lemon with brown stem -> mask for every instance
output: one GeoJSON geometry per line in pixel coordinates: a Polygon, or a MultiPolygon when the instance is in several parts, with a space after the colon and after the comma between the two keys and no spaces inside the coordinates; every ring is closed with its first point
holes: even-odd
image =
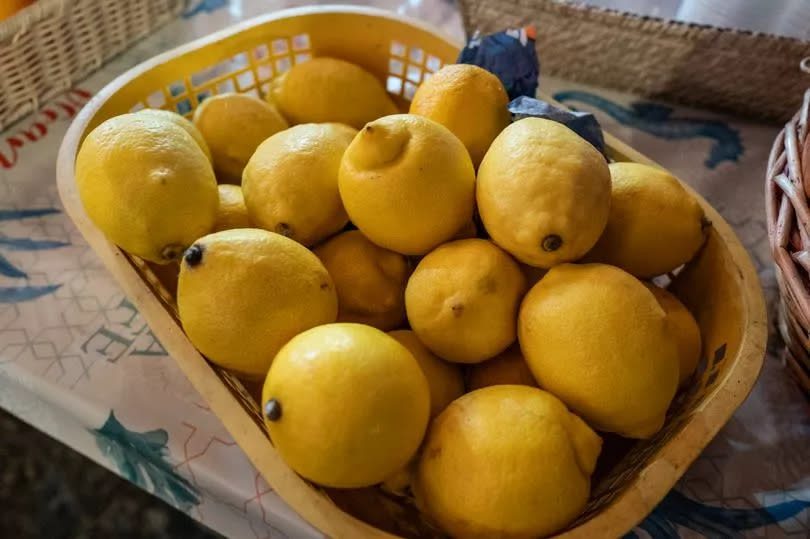
{"type": "Polygon", "coordinates": [[[262,401],[268,430],[273,443],[289,466],[304,477],[322,485],[339,488],[360,488],[380,483],[405,466],[416,452],[423,438],[428,421],[430,401],[428,384],[417,362],[408,350],[394,339],[377,329],[362,324],[336,323],[319,326],[297,335],[279,351],[267,375],[262,394],[262,401]]]}
{"type": "Polygon", "coordinates": [[[608,220],[611,198],[609,169],[604,157],[593,146],[567,127],[554,121],[538,118],[526,118],[511,124],[498,135],[487,152],[478,170],[476,193],[479,213],[486,229],[494,242],[524,263],[543,268],[579,259],[593,247],[602,233],[608,220]]]}
{"type": "Polygon", "coordinates": [[[419,263],[408,281],[405,293],[406,311],[411,327],[422,342],[442,359],[462,363],[477,363],[492,357],[506,349],[516,339],[516,319],[520,301],[525,291],[525,279],[518,265],[508,254],[488,240],[478,239],[466,239],[447,243],[428,253],[419,263]]]}
{"type": "Polygon", "coordinates": [[[193,241],[211,231],[217,216],[218,202],[217,185],[211,165],[202,149],[187,131],[172,122],[147,114],[125,114],[107,120],[91,131],[83,141],[76,158],[75,175],[78,192],[88,216],[111,241],[128,252],[149,261],[163,264],[176,260],[193,241]]]}
{"type": "Polygon", "coordinates": [[[356,129],[340,124],[306,124],[298,125],[272,135],[260,144],[246,165],[242,177],[242,187],[251,221],[257,226],[289,237],[307,246],[311,246],[341,230],[349,221],[338,191],[338,170],[344,152],[357,133],[356,129]]]}
{"type": "Polygon", "coordinates": [[[183,328],[189,339],[210,361],[245,378],[256,379],[264,377],[276,354],[292,337],[312,327],[333,322],[337,314],[337,298],[331,277],[315,255],[299,243],[278,234],[258,229],[248,228],[221,231],[199,238],[185,253],[181,264],[177,294],[178,311],[183,328]]]}

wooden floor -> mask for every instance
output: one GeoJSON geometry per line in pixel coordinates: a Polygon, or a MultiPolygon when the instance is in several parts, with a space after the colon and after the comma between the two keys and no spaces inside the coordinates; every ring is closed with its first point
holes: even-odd
{"type": "Polygon", "coordinates": [[[53,539],[114,537],[122,539],[138,538],[151,539],[187,538],[192,539],[214,539],[222,537],[159,500],[0,409],[0,528],[4,537],[53,539]]]}

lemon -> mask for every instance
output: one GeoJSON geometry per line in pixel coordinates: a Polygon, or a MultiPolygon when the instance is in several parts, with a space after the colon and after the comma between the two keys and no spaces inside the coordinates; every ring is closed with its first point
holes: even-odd
{"type": "Polygon", "coordinates": [[[368,486],[381,482],[403,467],[415,454],[423,438],[428,420],[430,396],[426,379],[410,352],[395,340],[379,330],[362,324],[336,323],[313,328],[295,337],[278,353],[268,374],[262,393],[267,426],[273,442],[287,464],[304,477],[322,485],[339,488],[352,488],[368,486]]]}
{"type": "Polygon", "coordinates": [[[351,220],[371,241],[383,247],[408,255],[424,254],[452,237],[473,217],[475,175],[469,155],[461,142],[446,128],[424,117],[413,115],[392,115],[369,123],[361,130],[344,154],[339,174],[340,195],[351,220]]]}
{"type": "Polygon", "coordinates": [[[249,219],[241,186],[229,184],[221,184],[218,186],[219,198],[219,209],[216,222],[213,228],[214,231],[219,231],[237,228],[248,228],[252,226],[249,219]]]}
{"type": "Polygon", "coordinates": [[[156,119],[160,119],[171,122],[185,130],[197,143],[203,151],[208,159],[212,160],[211,154],[207,144],[201,133],[194,124],[183,116],[177,113],[171,111],[159,109],[144,109],[136,113],[140,115],[152,117],[156,119]]]}
{"type": "Polygon", "coordinates": [[[333,322],[337,314],[337,298],[331,278],[316,256],[300,244],[281,235],[258,229],[234,229],[215,233],[199,238],[185,253],[181,264],[177,295],[177,303],[183,328],[192,343],[211,361],[246,378],[257,378],[265,376],[274,356],[285,343],[300,332],[321,324],[333,322]]]}
{"type": "Polygon", "coordinates": [[[680,365],[679,385],[683,386],[691,377],[699,363],[702,347],[702,341],[699,326],[690,312],[676,296],[664,289],[649,283],[644,283],[656,298],[666,314],[671,329],[674,333],[677,342],[680,365]]]}
{"type": "Polygon", "coordinates": [[[184,130],[173,123],[147,115],[125,114],[107,120],[93,130],[83,141],[76,159],[75,173],[78,192],[88,216],[111,241],[131,254],[156,263],[166,263],[176,259],[197,238],[211,231],[216,218],[218,203],[216,182],[210,162],[192,137],[184,130]]]}
{"type": "Polygon", "coordinates": [[[338,234],[318,247],[314,251],[333,278],[337,292],[339,308],[338,321],[363,323],[385,331],[398,327],[405,321],[404,292],[409,273],[409,263],[404,256],[371,243],[359,230],[351,230],[338,234]]]}
{"type": "Polygon", "coordinates": [[[312,245],[342,229],[348,221],[338,190],[338,171],[343,153],[358,131],[345,125],[334,124],[308,124],[298,125],[275,134],[260,144],[244,169],[242,183],[246,204],[251,220],[257,226],[292,238],[305,245],[312,245]]]}
{"type": "Polygon", "coordinates": [[[440,246],[421,260],[408,281],[405,293],[406,313],[412,328],[421,341],[432,351],[446,360],[463,363],[476,363],[492,357],[507,348],[516,339],[516,319],[519,303],[525,291],[525,279],[516,262],[505,252],[488,240],[479,239],[456,240],[440,246]]]}
{"type": "Polygon", "coordinates": [[[590,491],[590,479],[601,449],[600,437],[550,393],[531,387],[516,385],[498,385],[473,391],[451,403],[430,426],[419,461],[414,488],[417,502],[452,537],[521,539],[547,535],[559,530],[575,519],[585,507],[590,491]]]}
{"type": "Polygon", "coordinates": [[[293,124],[306,123],[338,122],[360,129],[367,123],[383,116],[397,113],[397,109],[380,82],[374,75],[357,65],[343,60],[327,57],[320,57],[294,65],[290,70],[271,82],[268,100],[276,104],[287,119],[293,124]]]}
{"type": "Polygon", "coordinates": [[[409,109],[410,113],[425,116],[445,126],[463,142],[469,153],[475,166],[480,163],[493,140],[510,122],[511,116],[507,107],[509,99],[503,84],[495,75],[477,66],[468,64],[454,64],[445,66],[421,84],[414,96],[409,109]]]}
{"type": "Polygon", "coordinates": [[[554,394],[596,429],[634,438],[648,438],[660,429],[678,384],[679,368],[677,345],[669,328],[665,313],[649,290],[633,276],[616,267],[599,264],[566,264],[552,268],[529,292],[523,300],[518,321],[519,343],[531,370],[540,386],[554,394]]]}
{"type": "Polygon", "coordinates": [[[396,330],[388,334],[409,350],[416,360],[426,377],[429,386],[431,403],[430,417],[433,418],[446,408],[448,404],[465,393],[463,376],[459,366],[447,362],[434,355],[418,338],[412,330],[396,330]]]}
{"type": "Polygon", "coordinates": [[[599,238],[607,222],[610,206],[610,172],[603,156],[590,144],[564,125],[550,120],[535,118],[525,118],[509,125],[493,142],[482,161],[478,171],[476,197],[481,218],[493,241],[526,264],[544,268],[579,259],[589,251],[599,238]]]}
{"type": "Polygon", "coordinates": [[[610,164],[612,180],[612,197],[610,215],[604,233],[588,256],[588,260],[616,265],[641,278],[647,278],[666,273],[675,269],[691,259],[702,245],[705,238],[704,229],[707,224],[703,211],[699,204],[684,188],[677,179],[661,169],[641,164],[624,162],[610,164]]]}
{"type": "Polygon", "coordinates": [[[466,386],[468,391],[490,386],[507,384],[537,387],[537,384],[518,346],[513,345],[499,355],[480,363],[472,365],[468,369],[466,386]]]}
{"type": "Polygon", "coordinates": [[[258,146],[271,135],[288,127],[287,122],[273,106],[256,97],[246,94],[227,93],[206,98],[194,112],[193,122],[204,138],[210,150],[215,171],[219,180],[226,183],[240,184],[244,167],[258,146]]]}

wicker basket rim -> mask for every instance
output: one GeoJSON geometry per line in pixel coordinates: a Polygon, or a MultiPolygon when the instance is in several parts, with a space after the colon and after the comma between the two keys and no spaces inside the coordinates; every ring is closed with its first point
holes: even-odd
{"type": "MultiPolygon", "coordinates": [[[[541,0],[533,3],[538,10],[563,15],[579,14],[584,21],[597,19],[600,24],[621,29],[632,29],[652,35],[661,35],[689,41],[718,41],[714,45],[721,48],[737,50],[741,47],[756,41],[759,53],[764,45],[768,49],[778,49],[783,53],[787,50],[803,51],[810,55],[810,41],[763,32],[669,19],[632,13],[613,8],[587,5],[580,2],[573,3],[562,0],[541,0]]],[[[459,3],[466,29],[470,27],[468,13],[468,3],[463,1],[459,3]]]]}
{"type": "Polygon", "coordinates": [[[0,21],[0,42],[4,41],[14,36],[18,33],[28,29],[38,22],[53,15],[61,12],[68,8],[68,0],[38,0],[15,14],[4,21],[0,21]]]}

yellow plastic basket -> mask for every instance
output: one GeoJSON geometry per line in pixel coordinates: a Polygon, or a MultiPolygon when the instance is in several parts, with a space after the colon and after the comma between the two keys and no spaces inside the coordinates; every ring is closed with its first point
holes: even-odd
{"type": "MultiPolygon", "coordinates": [[[[292,65],[318,55],[331,55],[352,61],[375,73],[404,108],[420,82],[457,57],[460,45],[420,23],[374,9],[339,6],[322,6],[282,11],[248,21],[145,62],[111,82],[78,115],[63,141],[58,160],[58,181],[61,198],[72,219],[142,313],[163,344],[270,485],[302,517],[328,536],[342,538],[442,535],[423,519],[408,499],[391,497],[374,488],[344,491],[320,489],[301,478],[284,463],[269,442],[253,392],[229,374],[209,364],[188,341],[179,324],[174,301],[176,266],[153,266],[130,256],[111,244],[88,219],[76,192],[74,159],[83,136],[106,118],[146,106],[163,107],[189,115],[204,96],[229,91],[262,93],[268,81],[292,65]]],[[[763,298],[753,266],[731,228],[714,209],[695,193],[713,224],[705,248],[674,280],[671,288],[695,314],[704,335],[704,359],[695,383],[676,398],[664,429],[650,440],[634,442],[608,437],[594,480],[593,495],[585,514],[559,536],[571,539],[620,536],[645,517],[675,483],[748,394],[761,367],[766,339],[766,318],[763,298]]],[[[609,156],[618,161],[652,162],[607,134],[609,156]]]]}

